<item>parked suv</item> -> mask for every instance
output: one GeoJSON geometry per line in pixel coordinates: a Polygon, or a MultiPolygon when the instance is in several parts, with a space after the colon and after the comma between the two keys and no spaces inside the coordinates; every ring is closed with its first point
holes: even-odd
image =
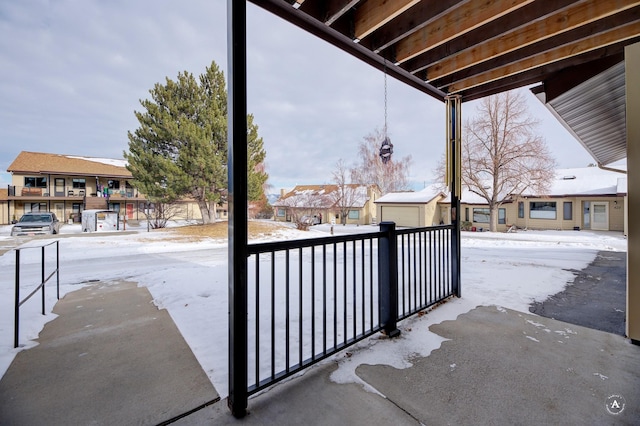
{"type": "Polygon", "coordinates": [[[54,213],[48,212],[33,212],[24,214],[20,219],[13,227],[11,232],[11,236],[37,235],[58,234],[60,227],[60,223],[54,213]]]}

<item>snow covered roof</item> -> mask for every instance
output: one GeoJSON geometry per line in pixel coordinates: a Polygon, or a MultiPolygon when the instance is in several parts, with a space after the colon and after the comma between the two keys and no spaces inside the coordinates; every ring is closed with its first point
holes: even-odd
{"type": "MultiPolygon", "coordinates": [[[[542,197],[546,196],[553,197],[589,195],[618,195],[627,193],[627,180],[625,174],[595,167],[558,169],[549,191],[545,194],[522,194],[531,197],[542,197]]],[[[380,198],[376,203],[428,203],[439,191],[434,185],[418,192],[408,192],[390,193],[380,198]]],[[[487,204],[485,199],[467,189],[463,189],[460,200],[467,204],[487,204]]],[[[444,199],[439,202],[448,203],[452,201],[448,192],[444,199]]]]}
{"type": "Polygon", "coordinates": [[[413,192],[394,192],[386,194],[374,202],[376,203],[427,203],[439,196],[443,197],[447,196],[443,192],[438,190],[431,186],[419,191],[413,192]]]}
{"type": "MultiPolygon", "coordinates": [[[[326,185],[298,185],[290,191],[283,195],[275,202],[272,205],[276,207],[282,206],[287,207],[312,208],[328,208],[333,207],[337,200],[339,186],[334,184],[328,184],[326,185]]],[[[349,201],[350,207],[363,208],[369,199],[368,189],[367,185],[351,184],[346,185],[349,191],[347,197],[349,201]]]]}
{"type": "MultiPolygon", "coordinates": [[[[619,187],[619,179],[626,181],[626,175],[608,170],[601,169],[597,167],[586,167],[582,168],[558,169],[554,180],[547,194],[543,195],[552,196],[601,195],[607,195],[626,194],[626,183],[619,187]],[[618,189],[624,189],[622,192],[618,189]]],[[[522,195],[535,196],[541,195],[528,193],[522,195]]]]}

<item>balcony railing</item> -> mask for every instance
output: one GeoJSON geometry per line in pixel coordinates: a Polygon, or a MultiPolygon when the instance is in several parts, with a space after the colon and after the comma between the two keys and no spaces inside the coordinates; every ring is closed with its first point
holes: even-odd
{"type": "Polygon", "coordinates": [[[76,188],[71,186],[39,187],[30,187],[26,186],[8,185],[8,195],[11,197],[49,198],[82,198],[91,196],[96,197],[101,196],[119,198],[138,198],[139,194],[135,189],[129,188],[121,190],[108,189],[108,191],[96,192],[95,188],[76,188]]]}
{"type": "Polygon", "coordinates": [[[399,334],[396,322],[427,308],[455,294],[451,270],[451,225],[395,231],[395,224],[382,223],[380,232],[365,234],[337,236],[304,240],[248,245],[247,327],[247,394],[251,395],[380,331],[392,336],[399,334]]]}

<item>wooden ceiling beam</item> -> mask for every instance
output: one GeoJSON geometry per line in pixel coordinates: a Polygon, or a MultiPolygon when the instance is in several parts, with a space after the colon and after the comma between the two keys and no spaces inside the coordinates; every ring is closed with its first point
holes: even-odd
{"type": "Polygon", "coordinates": [[[616,57],[623,54],[626,42],[616,44],[592,51],[541,67],[524,72],[515,76],[511,76],[469,89],[462,92],[463,102],[474,100],[498,93],[541,82],[545,82],[553,78],[565,70],[571,69],[575,67],[586,66],[600,60],[611,57],[616,57]]]}
{"type": "Polygon", "coordinates": [[[409,60],[402,64],[403,68],[415,73],[422,71],[450,56],[458,53],[481,42],[498,37],[510,28],[516,29],[545,17],[560,10],[565,7],[578,2],[584,2],[590,0],[556,0],[552,1],[540,1],[529,4],[516,11],[501,17],[479,28],[473,30],[409,60]]]}
{"type": "Polygon", "coordinates": [[[624,11],[640,5],[640,1],[628,1],[616,2],[603,1],[576,4],[547,17],[542,21],[534,22],[487,41],[474,46],[450,56],[427,69],[426,77],[428,81],[435,80],[505,54],[590,23],[624,11]]]}
{"type": "Polygon", "coordinates": [[[424,0],[411,8],[409,13],[404,13],[395,18],[392,23],[384,26],[369,36],[359,42],[361,45],[377,53],[385,49],[411,33],[416,31],[439,18],[452,9],[472,0],[449,0],[427,1],[424,0]]]}
{"type": "Polygon", "coordinates": [[[355,30],[354,35],[357,41],[362,39],[416,4],[421,0],[367,0],[356,8],[354,23],[355,30]]]}
{"type": "MultiPolygon", "coordinates": [[[[439,79],[430,81],[433,84],[441,87],[450,85],[456,82],[468,78],[474,75],[481,74],[491,69],[500,67],[518,62],[522,58],[528,58],[578,40],[586,39],[610,30],[633,22],[640,21],[640,6],[625,11],[574,29],[572,30],[513,51],[492,59],[462,70],[439,79]]],[[[413,74],[426,81],[426,72],[413,74]]]]}
{"type": "Polygon", "coordinates": [[[545,52],[540,52],[536,55],[525,58],[521,58],[517,61],[498,67],[492,68],[488,71],[461,80],[449,85],[447,91],[451,93],[457,93],[485,84],[534,69],[551,63],[560,61],[594,50],[637,37],[640,32],[640,21],[635,21],[626,25],[606,31],[594,36],[571,42],[545,52]]]}
{"type": "Polygon", "coordinates": [[[471,2],[461,5],[434,22],[429,24],[398,42],[395,47],[397,62],[401,63],[457,37],[522,7],[532,2],[534,0],[487,0],[482,2],[471,2]]]}

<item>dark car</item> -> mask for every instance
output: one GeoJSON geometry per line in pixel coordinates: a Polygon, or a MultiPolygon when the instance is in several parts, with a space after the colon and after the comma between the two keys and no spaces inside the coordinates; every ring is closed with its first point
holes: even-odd
{"type": "Polygon", "coordinates": [[[60,223],[55,214],[50,212],[33,212],[24,214],[20,219],[13,227],[11,231],[11,236],[39,235],[58,234],[60,227],[60,223]]]}

